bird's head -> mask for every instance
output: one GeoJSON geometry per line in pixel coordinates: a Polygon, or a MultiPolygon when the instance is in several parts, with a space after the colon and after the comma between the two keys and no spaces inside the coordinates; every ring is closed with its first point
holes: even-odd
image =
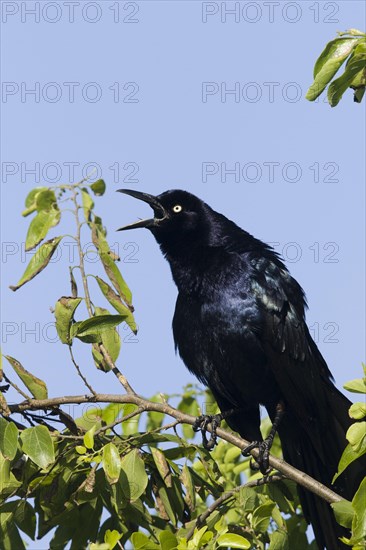
{"type": "Polygon", "coordinates": [[[163,249],[169,249],[171,244],[173,246],[182,245],[190,245],[205,238],[209,232],[208,223],[208,218],[212,209],[197,197],[183,190],[169,190],[157,196],[152,195],[138,191],[122,189],[118,191],[148,203],[152,208],[154,212],[154,217],[141,220],[120,228],[119,230],[126,230],[138,228],[148,228],[153,234],[163,249]]]}

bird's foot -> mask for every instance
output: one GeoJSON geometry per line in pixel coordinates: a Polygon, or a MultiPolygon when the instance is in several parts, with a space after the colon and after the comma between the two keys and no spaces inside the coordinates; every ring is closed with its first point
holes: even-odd
{"type": "Polygon", "coordinates": [[[264,441],[254,441],[249,445],[242,450],[242,454],[245,456],[249,456],[252,450],[257,448],[259,452],[257,457],[255,457],[255,464],[251,463],[251,467],[254,469],[259,469],[264,476],[270,472],[269,464],[269,460],[270,450],[272,446],[274,438],[276,434],[282,418],[285,412],[285,404],[281,401],[275,406],[275,417],[270,432],[264,441]]]}
{"type": "Polygon", "coordinates": [[[258,449],[259,453],[257,457],[254,458],[255,462],[251,464],[252,469],[257,470],[259,469],[264,476],[269,473],[271,469],[269,466],[269,458],[270,450],[272,445],[273,439],[268,438],[263,441],[255,441],[243,449],[242,450],[242,454],[245,456],[249,456],[252,450],[256,448],[258,449]]]}
{"type": "Polygon", "coordinates": [[[215,415],[202,415],[196,418],[193,428],[195,432],[201,431],[202,435],[202,443],[204,448],[210,451],[214,448],[217,443],[217,437],[216,430],[220,425],[223,418],[223,414],[217,414],[215,415]],[[211,423],[211,434],[209,440],[207,437],[207,426],[211,423]]]}

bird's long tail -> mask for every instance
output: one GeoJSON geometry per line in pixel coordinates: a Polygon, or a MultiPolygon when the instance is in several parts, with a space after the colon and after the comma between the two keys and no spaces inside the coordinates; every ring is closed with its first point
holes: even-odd
{"type": "MultiPolygon", "coordinates": [[[[334,425],[328,425],[326,430],[317,433],[316,422],[311,430],[304,428],[298,418],[291,414],[291,410],[287,412],[279,429],[284,458],[291,464],[332,489],[346,499],[351,500],[366,473],[366,455],[352,463],[332,486],[332,479],[337,470],[340,457],[347,443],[345,436],[347,430],[352,422],[348,414],[348,410],[351,404],[347,398],[333,386],[329,386],[327,399],[329,410],[329,422],[334,425]]],[[[309,491],[299,487],[299,495],[305,517],[312,526],[319,550],[344,550],[348,548],[338,539],[343,536],[349,537],[350,533],[336,522],[333,511],[328,503],[309,491]]]]}

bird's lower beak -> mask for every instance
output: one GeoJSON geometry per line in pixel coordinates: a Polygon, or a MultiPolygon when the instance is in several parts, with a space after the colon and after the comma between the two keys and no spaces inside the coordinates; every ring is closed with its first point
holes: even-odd
{"type": "Polygon", "coordinates": [[[126,194],[143,201],[149,204],[153,208],[154,212],[154,218],[144,219],[122,227],[117,230],[119,231],[138,228],[149,228],[154,227],[159,224],[162,220],[168,217],[168,215],[166,211],[155,196],[145,193],[133,190],[125,189],[120,189],[117,191],[126,194]]]}

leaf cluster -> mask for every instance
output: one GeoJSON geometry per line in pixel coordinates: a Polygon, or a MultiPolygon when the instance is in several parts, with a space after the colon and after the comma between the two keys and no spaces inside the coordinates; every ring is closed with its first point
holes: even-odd
{"type": "Polygon", "coordinates": [[[307,92],[306,97],[309,101],[313,101],[320,96],[326,87],[328,86],[327,96],[329,104],[333,107],[337,105],[345,92],[349,88],[354,89],[354,101],[360,103],[365,92],[366,80],[366,34],[356,29],[351,29],[345,32],[338,33],[338,37],[328,43],[316,62],[314,68],[314,81],[307,92]],[[332,81],[337,72],[346,61],[344,73],[339,77],[332,81]]]}
{"type": "MultiPolygon", "coordinates": [[[[366,533],[366,476],[362,482],[351,503],[348,501],[342,501],[332,504],[337,520],[340,524],[351,530],[351,537],[342,539],[345,544],[352,547],[355,550],[359,550],[365,547],[366,533]]],[[[350,427],[346,433],[346,437],[349,442],[344,451],[339,462],[338,471],[334,477],[333,482],[337,479],[352,462],[366,453],[366,419],[366,405],[365,400],[353,404],[350,408],[349,413],[350,417],[356,420],[350,427]]],[[[364,377],[359,379],[351,380],[343,386],[348,391],[359,394],[366,395],[366,366],[363,365],[364,373],[364,377]]]]}
{"type": "MultiPolygon", "coordinates": [[[[166,433],[163,414],[147,413],[145,420],[152,428],[139,430],[140,417],[134,405],[109,404],[104,409],[96,407],[77,419],[78,435],[73,435],[70,430],[50,431],[44,424],[20,430],[15,422],[0,419],[0,511],[2,519],[0,533],[4,550],[25,548],[22,533],[33,539],[43,537],[52,530],[51,549],[65,548],[69,543],[73,549],[107,550],[128,542],[136,549],[206,549],[233,548],[286,549],[294,547],[304,550],[310,548],[305,535],[306,525],[299,508],[295,484],[287,480],[280,480],[253,488],[260,476],[251,472],[249,460],[242,457],[240,450],[222,440],[211,455],[191,439],[182,438],[178,433],[166,433]],[[219,501],[202,526],[200,520],[210,501],[219,501]],[[242,484],[243,475],[249,485],[242,484]],[[109,426],[118,423],[118,430],[109,426]]],[[[185,411],[199,406],[198,400],[203,394],[188,386],[178,402],[179,409],[185,411]]],[[[205,398],[213,399],[205,391],[205,398]]],[[[157,402],[161,396],[153,396],[157,402]]]]}

